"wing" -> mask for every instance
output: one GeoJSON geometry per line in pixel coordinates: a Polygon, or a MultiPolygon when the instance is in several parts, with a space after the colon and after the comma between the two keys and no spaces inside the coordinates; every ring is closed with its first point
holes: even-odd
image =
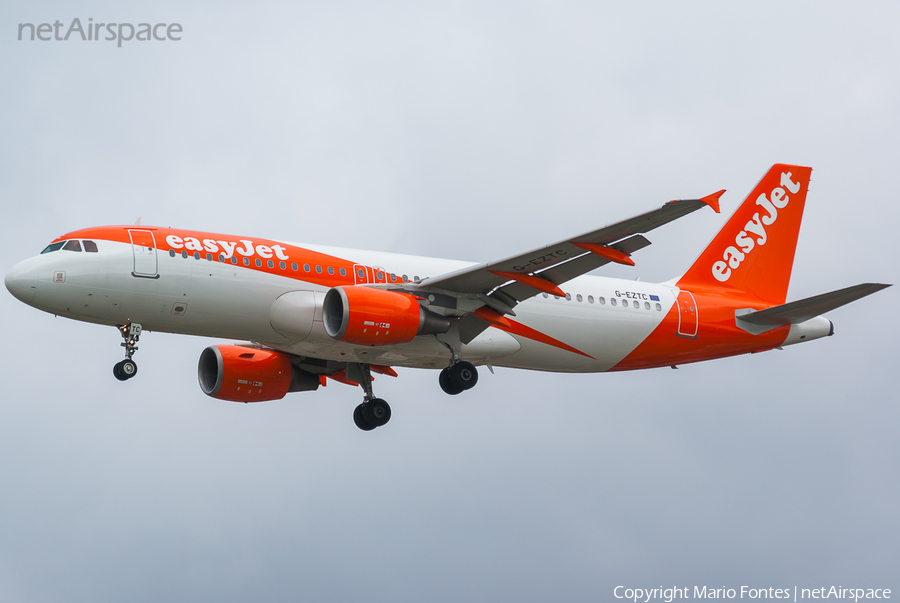
{"type": "Polygon", "coordinates": [[[489,294],[499,291],[516,302],[525,300],[543,291],[553,291],[559,295],[558,286],[574,278],[611,262],[634,265],[628,256],[651,243],[641,235],[708,205],[719,211],[718,199],[725,191],[723,190],[701,199],[671,201],[660,208],[623,221],[521,254],[498,261],[490,262],[421,281],[419,288],[436,288],[461,293],[489,294]]]}
{"type": "Polygon", "coordinates": [[[434,296],[442,297],[463,316],[459,324],[463,342],[467,343],[490,324],[492,314],[482,312],[478,315],[470,314],[485,305],[500,314],[515,315],[513,308],[518,303],[543,292],[565,296],[559,285],[611,262],[634,265],[630,257],[632,253],[651,244],[643,234],[704,207],[709,206],[719,213],[718,199],[725,191],[723,190],[700,199],[670,201],[657,209],[626,220],[521,254],[498,261],[490,262],[421,281],[416,288],[440,305],[442,301],[434,296]],[[468,298],[471,303],[462,303],[462,298],[468,298]]]}

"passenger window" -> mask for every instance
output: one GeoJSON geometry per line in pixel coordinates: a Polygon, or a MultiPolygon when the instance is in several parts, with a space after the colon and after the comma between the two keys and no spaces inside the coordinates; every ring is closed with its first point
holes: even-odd
{"type": "Polygon", "coordinates": [[[279,264],[280,270],[286,270],[286,263],[283,261],[279,262],[279,264]]]}
{"type": "Polygon", "coordinates": [[[604,297],[603,298],[602,296],[598,298],[598,303],[601,305],[605,305],[606,301],[604,297]]]}
{"type": "Polygon", "coordinates": [[[298,265],[297,263],[293,263],[292,262],[291,267],[293,271],[298,271],[299,266],[298,265]]]}
{"type": "Polygon", "coordinates": [[[81,243],[83,243],[84,251],[94,253],[98,252],[97,246],[95,242],[90,240],[85,240],[81,243]]]}
{"type": "Polygon", "coordinates": [[[174,249],[170,249],[169,252],[170,257],[174,258],[176,255],[175,251],[174,249]]]}
{"type": "Polygon", "coordinates": [[[303,267],[305,272],[310,272],[310,265],[305,263],[303,267]]]}
{"type": "Polygon", "coordinates": [[[193,256],[195,259],[196,260],[200,260],[200,256],[201,258],[199,251],[195,251],[193,255],[193,256]]]}
{"type": "Polygon", "coordinates": [[[317,265],[316,268],[316,272],[320,274],[323,272],[322,266],[321,265],[317,265]]]}
{"type": "Polygon", "coordinates": [[[657,311],[661,311],[662,309],[662,307],[660,303],[657,303],[656,305],[656,309],[657,311]]]}
{"type": "Polygon", "coordinates": [[[590,294],[587,298],[589,303],[593,304],[594,302],[594,297],[591,295],[590,294]]]}
{"type": "Polygon", "coordinates": [[[649,302],[645,302],[645,308],[646,310],[650,310],[651,308],[651,306],[649,302]]]}
{"type": "Polygon", "coordinates": [[[181,252],[181,256],[186,259],[188,256],[188,254],[186,250],[184,250],[181,252]]]}
{"type": "Polygon", "coordinates": [[[577,294],[576,298],[578,302],[582,302],[583,300],[583,298],[581,294],[577,294]]]}
{"type": "Polygon", "coordinates": [[[211,253],[207,253],[206,256],[206,260],[208,261],[212,261],[213,258],[211,253]]]}
{"type": "Polygon", "coordinates": [[[409,281],[408,276],[404,274],[402,277],[401,276],[403,282],[405,283],[409,281]]]}
{"type": "Polygon", "coordinates": [[[258,258],[255,261],[256,266],[258,267],[262,267],[262,260],[258,258]]]}
{"type": "Polygon", "coordinates": [[[329,275],[333,275],[334,273],[334,268],[330,266],[327,269],[329,275]]]}
{"type": "Polygon", "coordinates": [[[244,266],[249,266],[250,264],[249,258],[245,257],[244,256],[243,261],[244,266]]]}
{"type": "Polygon", "coordinates": [[[616,306],[617,304],[617,303],[616,299],[612,298],[610,300],[610,305],[612,306],[616,306]]]}
{"type": "Polygon", "coordinates": [[[273,260],[269,260],[267,261],[267,265],[270,269],[273,268],[274,268],[274,262],[273,260]]]}
{"type": "Polygon", "coordinates": [[[219,254],[218,259],[218,260],[220,263],[224,263],[226,262],[226,258],[224,254],[219,254]]]}
{"type": "Polygon", "coordinates": [[[572,297],[570,293],[566,293],[565,296],[565,297],[567,301],[571,301],[572,297]]]}
{"type": "Polygon", "coordinates": [[[549,294],[545,292],[543,292],[542,295],[545,298],[549,298],[549,294]]]}
{"type": "Polygon", "coordinates": [[[58,243],[53,243],[47,246],[41,253],[42,254],[53,252],[59,250],[66,242],[56,242],[58,243]]]}
{"type": "Polygon", "coordinates": [[[365,273],[363,269],[361,269],[357,271],[357,275],[359,279],[364,279],[365,277],[365,273]]]}
{"type": "Polygon", "coordinates": [[[82,250],[80,242],[77,240],[71,240],[67,242],[63,245],[63,250],[73,251],[77,252],[81,252],[82,250]]]}
{"type": "Polygon", "coordinates": [[[633,301],[632,304],[634,308],[638,308],[640,307],[640,303],[637,301],[633,301]]]}
{"type": "Polygon", "coordinates": [[[238,260],[237,260],[236,256],[232,256],[230,259],[230,260],[233,265],[237,264],[238,260]]]}
{"type": "Polygon", "coordinates": [[[341,269],[340,267],[340,275],[342,276],[346,276],[347,274],[346,269],[342,267],[341,269]]]}

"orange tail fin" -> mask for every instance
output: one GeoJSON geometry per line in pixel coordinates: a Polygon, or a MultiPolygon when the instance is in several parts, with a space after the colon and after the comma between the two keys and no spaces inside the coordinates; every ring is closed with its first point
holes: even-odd
{"type": "Polygon", "coordinates": [[[766,174],[678,283],[679,288],[693,289],[709,287],[731,289],[739,296],[754,296],[767,303],[782,304],[786,298],[798,236],[812,169],[799,166],[776,164],[766,174]]]}

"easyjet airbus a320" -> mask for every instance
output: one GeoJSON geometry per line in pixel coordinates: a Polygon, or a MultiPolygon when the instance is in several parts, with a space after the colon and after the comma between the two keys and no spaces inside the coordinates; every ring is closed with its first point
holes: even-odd
{"type": "Polygon", "coordinates": [[[393,367],[439,368],[439,387],[452,396],[476,386],[479,365],[562,372],[605,372],[669,366],[773,349],[833,334],[832,322],[820,315],[890,285],[863,284],[785,304],[785,300],[812,169],[793,165],[774,165],[684,275],[669,282],[656,284],[586,275],[609,262],[633,265],[630,255],[651,243],[642,234],[709,205],[717,212],[722,191],[699,199],[673,201],[642,215],[503,260],[481,264],[145,226],[111,226],[83,229],[57,238],[39,254],[16,265],[4,278],[8,290],[22,302],[56,315],[119,328],[126,357],[113,367],[120,381],[136,376],[135,346],[142,331],[160,331],[239,340],[248,343],[208,346],[200,355],[198,373],[201,390],[214,398],[242,402],[276,400],[291,392],[314,390],[331,380],[362,387],[365,396],[352,415],[359,429],[370,430],[389,422],[390,405],[373,394],[371,372],[396,376],[393,367]]]}

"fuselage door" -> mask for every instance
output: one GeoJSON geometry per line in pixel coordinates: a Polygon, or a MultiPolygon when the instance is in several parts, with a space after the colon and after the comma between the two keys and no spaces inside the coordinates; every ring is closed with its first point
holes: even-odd
{"type": "Polygon", "coordinates": [[[357,264],[353,265],[354,284],[364,284],[369,282],[369,271],[366,266],[357,264]]]}
{"type": "Polygon", "coordinates": [[[677,335],[684,337],[695,338],[698,332],[698,312],[695,299],[690,291],[681,290],[677,300],[679,311],[679,322],[677,335]]]}
{"type": "Polygon", "coordinates": [[[129,233],[132,244],[133,254],[133,270],[132,275],[137,277],[152,278],[158,278],[157,255],[155,240],[153,232],[146,230],[135,230],[129,229],[129,233]]]}

